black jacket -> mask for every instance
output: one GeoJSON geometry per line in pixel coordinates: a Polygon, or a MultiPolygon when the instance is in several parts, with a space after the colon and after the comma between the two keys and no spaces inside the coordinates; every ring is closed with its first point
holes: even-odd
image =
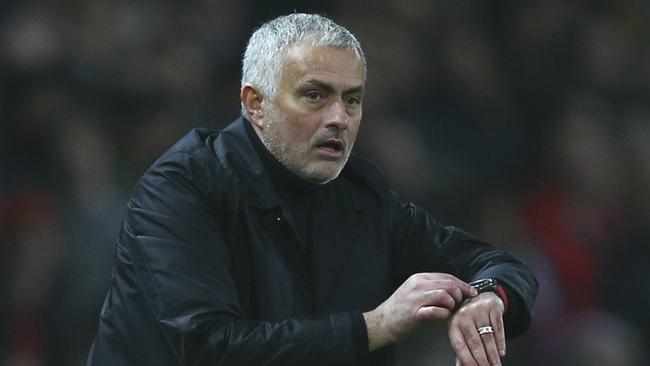
{"type": "Polygon", "coordinates": [[[245,120],[240,118],[222,132],[194,129],[169,150],[143,175],[128,203],[116,251],[113,282],[101,312],[98,332],[86,365],[154,366],[179,365],[377,365],[390,363],[390,347],[368,354],[366,331],[361,312],[371,310],[385,300],[410,274],[423,271],[451,273],[466,281],[486,277],[497,277],[507,290],[510,306],[506,319],[507,334],[512,337],[527,329],[538,284],[527,266],[506,252],[496,250],[455,228],[442,226],[424,211],[411,204],[401,203],[372,164],[353,156],[339,177],[329,185],[313,214],[332,211],[338,214],[314,218],[310,259],[295,254],[299,246],[285,207],[270,182],[268,173],[245,130],[245,120]]]}

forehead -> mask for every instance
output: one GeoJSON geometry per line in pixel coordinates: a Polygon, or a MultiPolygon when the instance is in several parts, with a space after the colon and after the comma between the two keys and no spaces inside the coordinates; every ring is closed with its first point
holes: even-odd
{"type": "Polygon", "coordinates": [[[335,86],[339,85],[346,88],[353,86],[355,87],[364,85],[364,66],[357,52],[353,49],[314,45],[308,42],[302,42],[290,47],[287,51],[286,61],[282,77],[282,83],[299,84],[307,80],[316,79],[331,84],[335,86]]]}

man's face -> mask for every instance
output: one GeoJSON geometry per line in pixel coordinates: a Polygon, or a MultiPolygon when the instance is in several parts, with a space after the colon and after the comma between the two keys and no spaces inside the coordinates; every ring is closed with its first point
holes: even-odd
{"type": "Polygon", "coordinates": [[[311,45],[305,42],[293,46],[288,50],[286,64],[280,79],[276,95],[272,102],[267,99],[262,104],[264,115],[260,136],[263,142],[273,155],[295,174],[312,183],[323,184],[337,177],[346,163],[356,138],[362,114],[362,104],[364,81],[364,67],[354,50],[311,45]]]}

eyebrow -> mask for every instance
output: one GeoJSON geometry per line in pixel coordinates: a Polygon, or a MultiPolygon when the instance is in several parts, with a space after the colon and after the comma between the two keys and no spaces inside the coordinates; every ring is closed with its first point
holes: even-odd
{"type": "MultiPolygon", "coordinates": [[[[317,87],[323,90],[328,93],[335,93],[335,89],[332,85],[317,79],[309,79],[304,82],[304,84],[309,84],[317,87]]],[[[342,94],[346,94],[361,93],[364,89],[363,84],[358,86],[354,87],[344,90],[342,94]]]]}

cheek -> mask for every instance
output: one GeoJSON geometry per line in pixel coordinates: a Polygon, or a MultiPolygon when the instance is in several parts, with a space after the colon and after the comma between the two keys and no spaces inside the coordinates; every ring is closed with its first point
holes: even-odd
{"type": "Polygon", "coordinates": [[[303,142],[308,143],[317,133],[320,125],[319,122],[319,118],[316,116],[305,116],[305,117],[297,119],[289,125],[290,133],[294,136],[299,139],[303,142]]]}
{"type": "Polygon", "coordinates": [[[350,137],[354,139],[357,135],[360,127],[361,120],[359,119],[354,122],[351,122],[349,126],[350,136],[350,137]]]}

